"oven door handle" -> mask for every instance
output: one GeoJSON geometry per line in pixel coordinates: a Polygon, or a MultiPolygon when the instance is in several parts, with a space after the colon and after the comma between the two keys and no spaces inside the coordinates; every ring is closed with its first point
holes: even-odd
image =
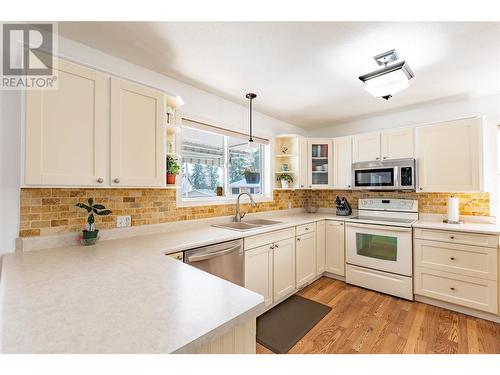
{"type": "Polygon", "coordinates": [[[346,223],[348,227],[367,229],[375,229],[383,231],[402,232],[411,232],[412,230],[411,228],[403,227],[389,226],[381,225],[359,224],[348,222],[346,223]]]}
{"type": "Polygon", "coordinates": [[[215,252],[209,253],[205,253],[198,255],[194,255],[190,256],[187,258],[188,262],[192,262],[191,263],[199,261],[206,260],[220,256],[233,252],[241,248],[241,244],[239,244],[235,246],[230,248],[215,252]]]}

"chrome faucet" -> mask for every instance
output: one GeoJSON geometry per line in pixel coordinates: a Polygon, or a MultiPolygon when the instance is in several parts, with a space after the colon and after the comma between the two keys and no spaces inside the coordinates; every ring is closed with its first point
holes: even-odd
{"type": "Polygon", "coordinates": [[[236,205],[236,213],[233,219],[234,222],[241,222],[241,219],[247,214],[245,213],[242,214],[240,210],[240,197],[243,195],[248,195],[248,198],[249,196],[251,202],[251,206],[255,208],[256,204],[253,198],[250,193],[244,192],[243,192],[238,195],[236,205]]]}

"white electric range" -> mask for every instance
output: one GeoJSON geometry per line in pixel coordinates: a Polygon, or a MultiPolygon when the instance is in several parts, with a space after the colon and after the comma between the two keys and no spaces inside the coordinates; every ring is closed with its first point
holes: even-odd
{"type": "Polygon", "coordinates": [[[355,285],[389,294],[403,298],[413,300],[413,277],[412,260],[413,256],[412,237],[412,224],[418,220],[418,200],[368,198],[370,199],[360,199],[358,205],[358,216],[346,220],[346,282],[355,285]]]}

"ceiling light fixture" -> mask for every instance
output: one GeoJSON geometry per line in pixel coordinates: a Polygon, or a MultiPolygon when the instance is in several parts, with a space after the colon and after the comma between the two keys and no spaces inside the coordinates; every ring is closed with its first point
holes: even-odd
{"type": "Polygon", "coordinates": [[[391,65],[388,64],[398,60],[398,56],[394,49],[374,56],[374,59],[378,65],[383,66],[383,68],[361,76],[359,78],[365,85],[365,89],[375,97],[381,97],[387,100],[391,98],[396,93],[408,87],[409,85],[409,80],[414,77],[414,74],[408,65],[405,61],[397,62],[391,65]]]}
{"type": "Polygon", "coordinates": [[[253,138],[252,129],[252,103],[253,99],[255,99],[257,95],[254,93],[247,93],[246,96],[247,100],[248,98],[250,102],[249,107],[250,118],[249,123],[249,138],[248,142],[250,143],[254,142],[253,138]]]}

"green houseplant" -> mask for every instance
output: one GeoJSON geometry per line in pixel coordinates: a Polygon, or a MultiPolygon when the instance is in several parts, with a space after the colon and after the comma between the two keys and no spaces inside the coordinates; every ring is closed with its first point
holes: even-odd
{"type": "Polygon", "coordinates": [[[175,184],[176,174],[177,176],[180,172],[180,167],[175,158],[174,157],[169,155],[168,157],[167,155],[167,184],[171,185],[175,184]]]}
{"type": "Polygon", "coordinates": [[[258,184],[260,181],[260,173],[251,168],[248,168],[244,170],[243,174],[247,183],[250,184],[258,184]]]}
{"type": "Polygon", "coordinates": [[[289,184],[292,183],[293,183],[294,179],[292,175],[287,173],[283,173],[283,174],[278,175],[277,180],[281,182],[281,187],[284,188],[289,188],[289,184]]]}
{"type": "Polygon", "coordinates": [[[106,209],[104,205],[100,204],[94,204],[93,198],[88,198],[87,204],[83,203],[77,203],[76,206],[80,208],[85,209],[89,215],[87,219],[86,229],[82,231],[83,235],[83,239],[82,243],[85,245],[91,245],[96,243],[99,230],[95,228],[95,219],[94,214],[100,216],[105,216],[111,214],[113,211],[106,209]]]}

